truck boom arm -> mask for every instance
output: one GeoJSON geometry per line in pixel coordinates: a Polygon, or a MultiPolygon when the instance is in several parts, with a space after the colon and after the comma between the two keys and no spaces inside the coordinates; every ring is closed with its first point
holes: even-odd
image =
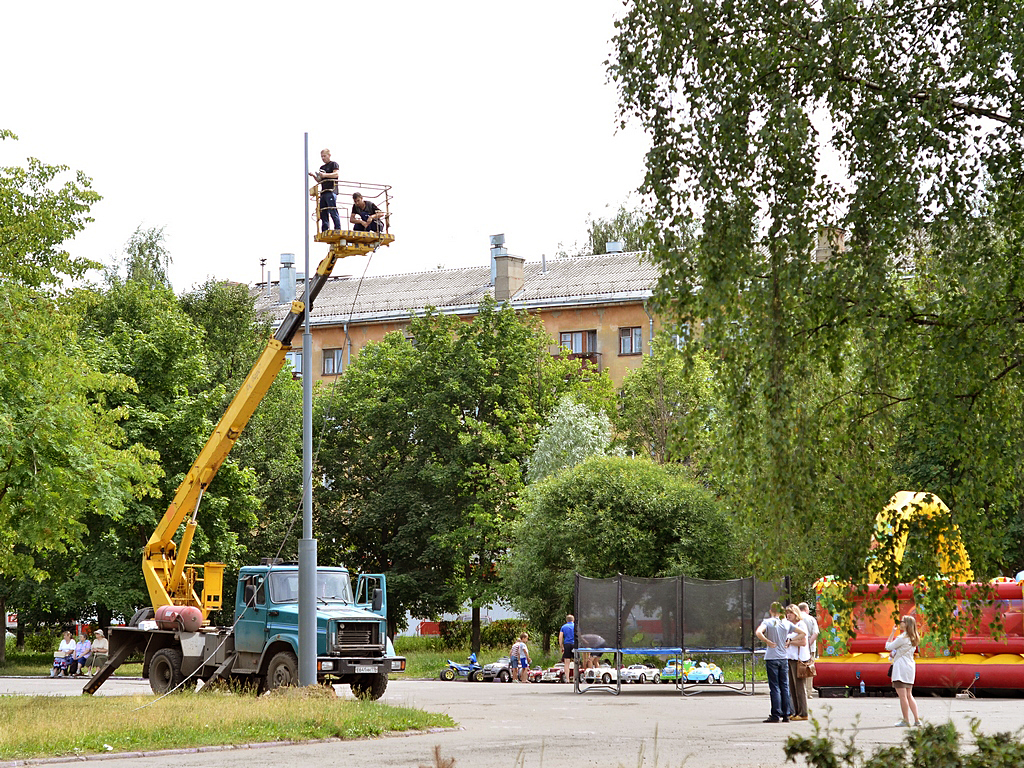
{"type": "Polygon", "coordinates": [[[306,305],[311,309],[317,296],[330,277],[339,258],[368,253],[380,245],[389,245],[395,238],[389,234],[333,230],[316,238],[330,243],[330,249],[309,281],[309,296],[292,302],[290,309],[231,402],[204,447],[177,489],[175,495],[144,549],[143,571],[154,610],[162,605],[189,605],[199,608],[205,617],[221,607],[223,563],[207,563],[203,566],[185,565],[196,525],[196,515],[201,498],[282,367],[294,336],[302,324],[306,305]],[[179,546],[172,539],[187,517],[187,523],[179,546]],[[197,592],[198,581],[202,581],[202,593],[197,592]]]}

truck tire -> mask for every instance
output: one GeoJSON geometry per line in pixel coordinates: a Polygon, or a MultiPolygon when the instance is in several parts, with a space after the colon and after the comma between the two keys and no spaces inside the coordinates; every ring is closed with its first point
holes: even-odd
{"type": "Polygon", "coordinates": [[[266,672],[264,688],[268,691],[276,689],[280,687],[298,684],[298,674],[297,670],[298,664],[295,654],[290,651],[280,651],[272,657],[266,672]]]}
{"type": "Polygon", "coordinates": [[[181,667],[183,656],[180,650],[172,648],[162,648],[154,653],[149,664],[149,678],[152,691],[158,695],[162,695],[181,685],[183,678],[181,667]]]}
{"type": "Polygon", "coordinates": [[[351,691],[356,698],[367,700],[378,700],[385,693],[388,683],[388,674],[385,672],[373,675],[366,675],[360,676],[356,682],[351,683],[351,691]]]}

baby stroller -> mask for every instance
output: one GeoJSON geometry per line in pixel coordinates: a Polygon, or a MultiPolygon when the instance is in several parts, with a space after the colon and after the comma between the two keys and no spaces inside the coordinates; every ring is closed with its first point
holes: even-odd
{"type": "Polygon", "coordinates": [[[62,652],[54,652],[54,660],[53,665],[50,671],[50,678],[62,676],[68,676],[71,663],[71,656],[66,655],[62,652]]]}

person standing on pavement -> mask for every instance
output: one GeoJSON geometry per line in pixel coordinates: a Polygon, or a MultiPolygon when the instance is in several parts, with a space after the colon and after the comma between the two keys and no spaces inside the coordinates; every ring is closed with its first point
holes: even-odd
{"type": "Polygon", "coordinates": [[[788,662],[786,654],[786,637],[792,630],[792,624],[781,617],[782,605],[778,602],[772,602],[769,611],[770,617],[762,621],[754,634],[767,645],[765,660],[770,696],[770,714],[765,723],[789,722],[790,696],[788,678],[788,662]]]}
{"type": "Polygon", "coordinates": [[[810,657],[807,641],[808,632],[800,617],[800,610],[794,603],[785,607],[786,620],[792,627],[786,638],[786,652],[788,668],[788,680],[790,692],[790,719],[794,721],[804,721],[808,719],[807,700],[803,681],[798,675],[799,663],[809,661],[810,657]]]}
{"type": "Polygon", "coordinates": [[[518,679],[519,682],[528,682],[528,674],[530,665],[532,661],[530,657],[527,644],[528,636],[527,632],[522,632],[519,637],[519,641],[514,645],[515,655],[513,661],[519,668],[513,670],[513,679],[518,679]]]}
{"type": "Polygon", "coordinates": [[[896,727],[920,726],[921,722],[916,702],[911,692],[916,678],[916,665],[914,654],[920,641],[914,617],[905,615],[891,632],[885,646],[890,653],[890,660],[892,664],[892,687],[896,690],[901,706],[902,720],[896,723],[896,727]],[[912,713],[914,722],[909,721],[912,713]]]}
{"type": "MultiPolygon", "coordinates": [[[[805,602],[800,602],[798,606],[803,624],[808,631],[808,642],[807,646],[810,653],[811,660],[815,660],[818,656],[817,647],[817,640],[820,633],[819,627],[814,616],[809,613],[809,604],[805,602]]],[[[813,677],[807,677],[802,679],[805,687],[806,700],[809,701],[813,696],[813,677]]]]}
{"type": "Polygon", "coordinates": [[[569,682],[572,673],[575,645],[575,620],[572,614],[566,615],[566,623],[560,628],[559,635],[559,646],[562,657],[564,676],[564,682],[569,682]]]}
{"type": "Polygon", "coordinates": [[[339,177],[340,165],[336,162],[331,160],[331,154],[329,149],[324,149],[320,152],[323,163],[318,172],[309,173],[320,185],[319,209],[321,225],[321,232],[327,231],[331,222],[334,230],[340,230],[340,215],[337,208],[336,189],[336,181],[339,177]]]}

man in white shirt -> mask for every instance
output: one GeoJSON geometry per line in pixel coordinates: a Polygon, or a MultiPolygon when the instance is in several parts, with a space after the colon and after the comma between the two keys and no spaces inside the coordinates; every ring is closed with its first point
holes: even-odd
{"type": "MultiPolygon", "coordinates": [[[[819,634],[819,627],[814,616],[810,615],[809,610],[809,603],[802,602],[797,605],[801,614],[801,618],[808,632],[808,646],[812,660],[818,658],[817,641],[819,634]]],[[[813,677],[803,678],[807,699],[811,698],[813,694],[813,677]]]]}

